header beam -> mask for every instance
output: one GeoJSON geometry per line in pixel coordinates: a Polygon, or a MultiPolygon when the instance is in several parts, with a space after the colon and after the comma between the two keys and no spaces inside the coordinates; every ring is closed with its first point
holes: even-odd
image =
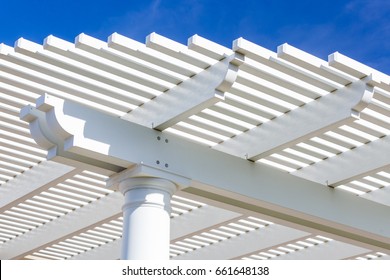
{"type": "Polygon", "coordinates": [[[123,169],[141,165],[150,167],[150,176],[161,170],[189,179],[189,184],[185,190],[199,195],[206,194],[212,197],[254,209],[258,212],[332,233],[390,250],[390,229],[387,225],[390,211],[388,207],[342,192],[324,186],[280,171],[270,167],[233,156],[189,141],[171,134],[161,132],[111,116],[85,106],[46,95],[38,100],[36,108],[30,106],[22,110],[21,117],[33,124],[37,121],[39,125],[31,125],[32,135],[47,137],[45,143],[49,149],[48,158],[70,164],[102,167],[102,163],[107,163],[109,168],[123,169]]]}

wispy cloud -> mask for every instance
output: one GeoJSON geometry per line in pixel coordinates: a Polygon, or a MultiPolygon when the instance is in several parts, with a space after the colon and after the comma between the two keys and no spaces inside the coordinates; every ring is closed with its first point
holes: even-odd
{"type": "Polygon", "coordinates": [[[341,52],[348,56],[380,70],[386,73],[390,73],[390,2],[386,0],[375,0],[367,1],[359,0],[349,2],[344,5],[334,9],[333,14],[326,20],[316,23],[310,22],[297,24],[293,23],[280,26],[275,32],[275,39],[286,42],[327,60],[327,55],[337,51],[341,52]]]}
{"type": "Polygon", "coordinates": [[[175,1],[169,2],[168,3],[160,0],[155,0],[148,3],[147,6],[141,9],[137,9],[126,11],[120,16],[108,19],[102,26],[98,33],[102,34],[104,33],[108,34],[113,32],[117,32],[143,42],[145,37],[152,32],[156,32],[173,39],[185,42],[188,37],[194,34],[197,24],[197,19],[202,7],[196,0],[185,0],[180,2],[180,4],[175,1]]]}
{"type": "Polygon", "coordinates": [[[375,23],[378,21],[389,21],[390,6],[390,2],[386,0],[372,0],[368,1],[362,0],[355,0],[351,1],[345,5],[345,12],[357,15],[359,19],[366,23],[375,23]]]}
{"type": "Polygon", "coordinates": [[[241,5],[237,5],[237,1],[199,0],[164,1],[160,0],[142,1],[127,0],[134,3],[117,16],[107,18],[100,24],[100,28],[92,35],[103,39],[112,33],[117,32],[142,42],[149,33],[155,32],[185,44],[189,36],[197,34],[224,45],[230,48],[232,40],[242,36],[258,44],[273,50],[280,44],[287,42],[297,47],[324,59],[333,52],[339,51],[352,58],[385,72],[390,73],[390,0],[363,0],[343,1],[330,3],[305,1],[296,3],[284,3],[282,8],[276,1],[264,1],[261,6],[258,1],[251,1],[241,0],[241,5]]]}
{"type": "Polygon", "coordinates": [[[350,1],[345,7],[344,15],[353,18],[353,24],[350,26],[348,31],[355,36],[351,42],[350,46],[352,53],[358,57],[364,57],[366,63],[372,66],[390,74],[390,2],[386,0],[372,0],[368,1],[360,0],[350,1]]]}

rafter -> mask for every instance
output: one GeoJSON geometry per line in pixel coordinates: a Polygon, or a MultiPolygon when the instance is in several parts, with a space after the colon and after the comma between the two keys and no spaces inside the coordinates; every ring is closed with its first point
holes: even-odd
{"type": "Polygon", "coordinates": [[[54,243],[59,242],[78,233],[92,228],[97,224],[103,223],[104,221],[112,219],[121,215],[121,209],[122,203],[117,203],[123,200],[122,194],[114,192],[96,201],[86,205],[66,215],[56,219],[42,226],[32,230],[6,243],[1,246],[0,255],[0,259],[18,259],[40,249],[47,247],[54,243]]]}
{"type": "Polygon", "coordinates": [[[71,177],[80,172],[78,169],[58,163],[50,161],[43,161],[30,169],[19,175],[15,178],[2,185],[0,189],[0,213],[35,195],[71,177]]]}
{"type": "Polygon", "coordinates": [[[263,249],[267,247],[303,237],[308,235],[308,233],[278,225],[271,225],[264,228],[257,229],[225,240],[187,253],[173,258],[176,260],[183,260],[196,259],[200,260],[227,259],[232,259],[238,256],[243,255],[263,249]]]}
{"type": "Polygon", "coordinates": [[[281,255],[272,259],[277,260],[309,260],[313,259],[318,260],[339,260],[352,257],[358,255],[371,252],[371,250],[349,244],[339,241],[333,240],[328,242],[310,247],[289,254],[281,255]]]}

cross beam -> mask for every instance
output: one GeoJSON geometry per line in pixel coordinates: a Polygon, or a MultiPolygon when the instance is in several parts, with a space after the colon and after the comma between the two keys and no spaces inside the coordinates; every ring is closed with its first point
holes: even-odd
{"type": "Polygon", "coordinates": [[[378,172],[387,168],[390,166],[390,136],[385,136],[369,143],[351,150],[347,151],[342,154],[314,164],[303,169],[294,172],[291,174],[323,184],[327,184],[335,187],[354,180],[354,179],[361,178],[371,173],[378,172]]]}
{"type": "Polygon", "coordinates": [[[122,118],[124,119],[159,130],[163,130],[183,120],[187,117],[197,113],[224,99],[224,93],[228,91],[237,78],[237,74],[239,67],[243,62],[243,57],[238,54],[233,54],[228,57],[197,74],[193,77],[184,81],[166,92],[158,96],[152,100],[137,108],[122,118]]]}
{"type": "Polygon", "coordinates": [[[358,118],[361,111],[368,105],[372,98],[374,88],[368,85],[363,81],[357,81],[336,91],[328,94],[303,106],[274,119],[226,141],[215,147],[218,150],[241,157],[245,157],[253,161],[260,159],[298,143],[306,140],[319,134],[352,122],[358,118]]]}

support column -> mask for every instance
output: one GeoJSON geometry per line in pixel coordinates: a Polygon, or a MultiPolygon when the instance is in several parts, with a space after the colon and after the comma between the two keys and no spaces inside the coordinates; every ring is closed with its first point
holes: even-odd
{"type": "Polygon", "coordinates": [[[172,195],[176,189],[176,185],[170,181],[165,179],[144,177],[130,178],[122,180],[118,185],[120,190],[124,195],[125,199],[123,207],[123,230],[121,259],[142,260],[169,260],[170,231],[170,217],[171,207],[170,202],[172,195]]]}

